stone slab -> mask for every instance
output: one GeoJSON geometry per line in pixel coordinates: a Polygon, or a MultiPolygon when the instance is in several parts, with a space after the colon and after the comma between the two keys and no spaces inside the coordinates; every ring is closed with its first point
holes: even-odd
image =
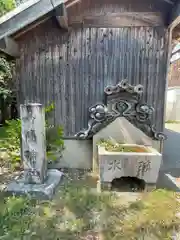
{"type": "Polygon", "coordinates": [[[126,143],[131,144],[145,145],[154,147],[158,151],[160,151],[160,145],[159,141],[154,141],[145,134],[139,129],[130,123],[127,119],[123,117],[118,117],[120,118],[117,118],[111,123],[96,134],[93,137],[93,168],[97,173],[98,162],[97,164],[98,159],[97,144],[101,139],[108,140],[108,139],[112,139],[118,142],[126,143]]]}
{"type": "MultiPolygon", "coordinates": [[[[143,147],[148,150],[148,152],[110,152],[106,151],[104,147],[99,145],[98,149],[99,159],[99,169],[100,181],[103,182],[112,182],[113,179],[124,177],[136,177],[140,179],[142,179],[147,183],[156,183],[158,177],[159,171],[161,165],[162,155],[154,149],[150,147],[143,147]]],[[[127,146],[139,146],[141,145],[125,144],[127,146]]]]}
{"type": "Polygon", "coordinates": [[[42,184],[28,184],[24,183],[24,177],[21,178],[21,177],[16,180],[15,180],[9,184],[5,190],[7,193],[17,195],[29,195],[30,197],[44,200],[48,199],[52,199],[56,188],[59,184],[63,175],[63,173],[57,170],[53,169],[47,171],[47,178],[45,182],[42,184]]]}
{"type": "Polygon", "coordinates": [[[177,181],[177,178],[174,177],[170,174],[165,174],[164,177],[164,184],[167,189],[173,191],[180,192],[180,181],[177,181]]]}
{"type": "Polygon", "coordinates": [[[62,157],[57,156],[57,161],[51,163],[48,167],[49,168],[59,169],[62,168],[84,169],[91,169],[92,167],[92,140],[77,140],[65,139],[64,142],[65,148],[62,153],[62,157]]]}

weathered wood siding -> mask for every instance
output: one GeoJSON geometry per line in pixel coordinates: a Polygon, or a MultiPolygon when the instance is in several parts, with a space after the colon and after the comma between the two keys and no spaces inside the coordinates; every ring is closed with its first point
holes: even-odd
{"type": "Polygon", "coordinates": [[[166,29],[162,26],[131,27],[107,28],[93,27],[80,24],[71,24],[71,29],[68,33],[64,32],[58,28],[54,18],[49,20],[24,35],[18,39],[21,50],[21,57],[17,62],[17,77],[19,84],[19,94],[21,104],[25,101],[38,102],[45,104],[55,102],[55,110],[53,118],[55,123],[63,125],[66,136],[72,136],[81,129],[87,127],[88,115],[88,108],[95,103],[103,101],[103,91],[106,86],[110,84],[116,84],[123,79],[128,79],[130,83],[135,84],[139,83],[144,85],[145,91],[144,100],[155,107],[155,112],[153,120],[156,125],[158,130],[162,130],[163,124],[165,83],[167,50],[166,29]]]}
{"type": "MultiPolygon", "coordinates": [[[[72,4],[68,9],[68,15],[71,23],[81,18],[83,19],[87,17],[100,16],[101,16],[101,19],[106,16],[109,16],[110,18],[115,14],[128,13],[132,12],[133,13],[137,12],[140,16],[142,12],[146,14],[144,15],[148,15],[148,13],[160,14],[166,25],[167,22],[169,17],[169,13],[171,12],[172,5],[163,0],[109,0],[81,0],[76,4],[72,4]]],[[[142,24],[146,22],[142,20],[142,24]]],[[[134,21],[136,19],[135,15],[134,17],[134,21]]],[[[144,20],[146,19],[144,16],[144,20]]],[[[98,22],[95,23],[98,24],[98,22]]]]}

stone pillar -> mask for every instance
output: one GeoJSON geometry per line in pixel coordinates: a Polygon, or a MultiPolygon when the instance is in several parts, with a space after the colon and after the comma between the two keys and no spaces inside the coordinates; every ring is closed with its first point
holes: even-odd
{"type": "Polygon", "coordinates": [[[34,184],[42,184],[46,180],[47,174],[47,161],[46,157],[45,124],[45,115],[41,104],[32,103],[30,104],[26,104],[20,105],[20,112],[22,127],[22,158],[24,166],[24,177],[25,183],[34,184]]]}
{"type": "Polygon", "coordinates": [[[54,193],[56,188],[60,182],[62,177],[63,173],[55,169],[47,170],[46,148],[45,133],[45,115],[41,104],[30,103],[32,104],[28,104],[20,105],[20,109],[22,130],[22,140],[21,153],[24,166],[24,176],[21,175],[9,184],[5,190],[9,193],[24,195],[31,195],[31,197],[41,199],[52,199],[54,193]]]}

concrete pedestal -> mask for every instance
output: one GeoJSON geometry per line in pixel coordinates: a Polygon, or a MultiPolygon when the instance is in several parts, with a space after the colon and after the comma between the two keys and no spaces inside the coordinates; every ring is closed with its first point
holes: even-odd
{"type": "Polygon", "coordinates": [[[8,194],[21,195],[28,195],[32,198],[40,199],[45,200],[49,200],[53,198],[53,193],[54,195],[55,190],[60,182],[63,175],[62,172],[61,172],[57,170],[48,170],[47,173],[47,177],[43,184],[29,184],[25,183],[25,181],[24,176],[12,182],[7,186],[6,191],[8,194]]]}

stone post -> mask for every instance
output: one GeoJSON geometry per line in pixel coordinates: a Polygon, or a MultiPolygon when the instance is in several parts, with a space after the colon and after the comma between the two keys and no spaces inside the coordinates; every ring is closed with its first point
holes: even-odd
{"type": "Polygon", "coordinates": [[[54,193],[56,188],[60,182],[62,177],[63,173],[55,169],[47,170],[46,146],[45,129],[45,115],[41,104],[32,103],[28,104],[20,105],[20,109],[22,130],[22,138],[21,153],[24,166],[24,175],[18,177],[7,186],[6,191],[10,193],[21,195],[27,194],[33,197],[43,199],[52,199],[54,193]]]}
{"type": "Polygon", "coordinates": [[[20,105],[20,112],[22,127],[22,158],[24,166],[24,178],[26,183],[32,183],[36,184],[44,182],[47,176],[47,161],[46,157],[45,126],[45,115],[41,104],[32,103],[28,104],[20,105]]]}

